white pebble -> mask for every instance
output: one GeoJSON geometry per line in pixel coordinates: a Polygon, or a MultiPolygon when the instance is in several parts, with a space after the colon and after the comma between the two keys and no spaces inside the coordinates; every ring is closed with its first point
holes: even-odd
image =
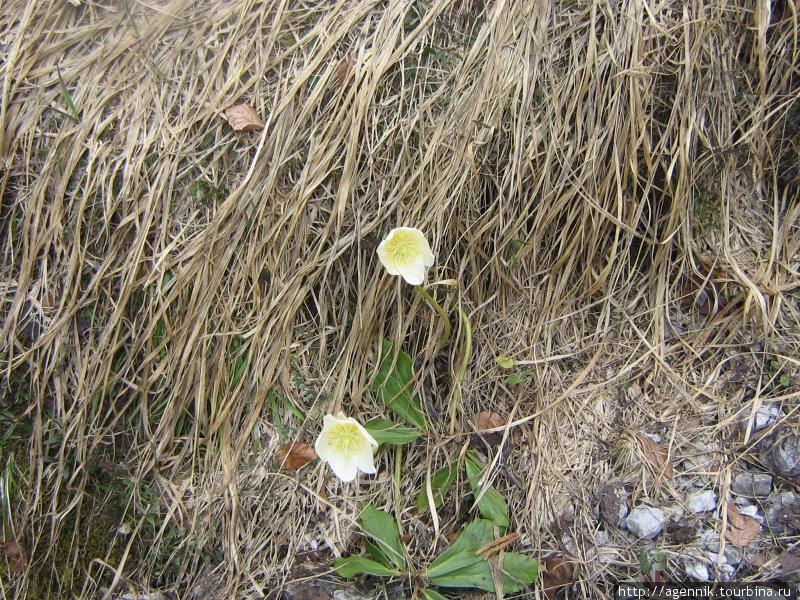
{"type": "Polygon", "coordinates": [[[702,491],[694,492],[687,497],[687,506],[695,513],[699,513],[711,511],[715,509],[717,504],[717,495],[711,490],[704,490],[702,491]]]}

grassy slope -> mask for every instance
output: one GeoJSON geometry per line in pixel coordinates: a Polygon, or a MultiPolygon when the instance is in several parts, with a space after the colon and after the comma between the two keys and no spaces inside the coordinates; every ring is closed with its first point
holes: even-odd
{"type": "MultiPolygon", "coordinates": [[[[288,576],[296,552],[308,539],[348,548],[354,515],[366,500],[393,505],[390,453],[381,454],[379,476],[343,488],[315,466],[290,476],[274,473],[273,452],[285,439],[313,440],[323,413],[339,408],[366,420],[382,411],[369,391],[369,374],[384,336],[418,358],[418,380],[431,386],[428,408],[437,431],[406,454],[401,502],[415,494],[425,474],[462,449],[464,435],[448,436],[444,411],[465,336],[461,328],[445,362],[432,361],[439,323],[405,286],[383,273],[373,252],[385,232],[401,223],[425,230],[438,257],[430,279],[458,279],[458,288],[436,287],[441,302],[470,313],[475,340],[457,416],[459,432],[470,431],[470,417],[486,407],[524,421],[514,428],[507,460],[523,484],[498,476],[526,550],[560,546],[563,523],[556,519],[571,502],[585,593],[636,569],[638,549],[625,546],[614,568],[591,562],[593,486],[637,468],[622,428],[663,432],[676,458],[715,438],[738,413],[752,412],[739,392],[780,369],[796,378],[758,393],[780,397],[789,416],[797,414],[798,249],[798,22],[795,2],[766,3],[638,2],[555,3],[439,1],[415,6],[399,1],[80,3],[10,1],[0,20],[0,37],[7,59],[0,67],[0,190],[2,194],[2,422],[4,486],[12,510],[4,512],[4,537],[20,539],[31,558],[26,575],[1,575],[12,597],[46,597],[50,588],[88,597],[99,586],[175,589],[272,590],[288,576]],[[223,117],[224,108],[244,101],[267,121],[261,133],[234,133],[223,117]],[[524,384],[505,390],[495,356],[510,355],[536,371],[524,384]],[[310,415],[302,426],[287,405],[310,415]],[[116,534],[109,522],[123,523],[132,533],[116,534]]],[[[427,526],[407,504],[403,529],[421,535],[427,526]]],[[[638,494],[669,501],[671,487],[635,485],[638,494]]],[[[723,461],[720,483],[747,447],[734,446],[723,461]]],[[[441,525],[446,533],[458,528],[453,506],[441,525]]],[[[414,558],[424,565],[432,549],[421,542],[414,558]]]]}

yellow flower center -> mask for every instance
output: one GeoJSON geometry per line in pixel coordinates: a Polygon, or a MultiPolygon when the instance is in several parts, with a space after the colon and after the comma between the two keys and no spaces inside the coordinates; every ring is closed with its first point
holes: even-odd
{"type": "Polygon", "coordinates": [[[391,239],[387,241],[385,248],[387,253],[396,264],[406,264],[411,262],[418,255],[419,251],[417,244],[417,239],[413,232],[401,230],[395,232],[391,239]]]}
{"type": "Polygon", "coordinates": [[[364,447],[367,442],[358,427],[351,423],[341,423],[333,426],[328,433],[328,443],[336,452],[345,456],[352,456],[358,454],[364,447]]]}

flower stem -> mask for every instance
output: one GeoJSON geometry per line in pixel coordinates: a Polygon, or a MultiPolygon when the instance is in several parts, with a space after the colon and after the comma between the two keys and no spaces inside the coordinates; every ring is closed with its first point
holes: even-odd
{"type": "Polygon", "coordinates": [[[401,515],[402,511],[401,504],[401,489],[400,485],[401,479],[402,451],[402,445],[399,444],[395,446],[394,482],[395,489],[394,500],[395,498],[394,506],[396,522],[398,527],[398,531],[402,534],[402,526],[401,515]]]}
{"type": "Polygon", "coordinates": [[[444,325],[444,331],[439,346],[440,351],[449,343],[451,332],[451,325],[446,313],[439,303],[429,294],[422,285],[418,285],[416,288],[418,292],[428,303],[439,316],[442,320],[444,325]]]}
{"type": "Polygon", "coordinates": [[[465,332],[465,339],[464,354],[456,376],[455,383],[450,399],[449,405],[450,427],[449,431],[451,435],[455,433],[455,423],[457,410],[457,406],[461,399],[461,387],[472,352],[472,331],[471,324],[468,317],[460,307],[458,310],[465,332]]]}

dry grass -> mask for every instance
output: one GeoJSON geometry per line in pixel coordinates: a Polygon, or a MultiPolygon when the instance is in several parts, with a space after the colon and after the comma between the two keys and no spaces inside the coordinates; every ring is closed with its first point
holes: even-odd
{"type": "MultiPolygon", "coordinates": [[[[797,423],[800,261],[798,179],[800,50],[797,1],[675,2],[560,2],[400,1],[254,2],[28,2],[8,0],[0,20],[1,65],[0,144],[3,424],[2,466],[10,510],[4,510],[3,536],[22,540],[31,562],[22,576],[2,572],[4,598],[91,597],[101,587],[225,598],[266,595],[297,576],[292,568],[311,543],[338,553],[353,549],[353,521],[364,502],[401,507],[404,531],[418,535],[412,555],[421,566],[433,555],[429,521],[416,515],[413,499],[426,472],[462,451],[475,412],[490,408],[514,420],[502,461],[519,484],[498,469],[494,484],[508,497],[522,550],[538,557],[563,546],[571,530],[583,594],[601,596],[608,583],[636,574],[639,548],[624,542],[614,563],[597,560],[595,486],[609,479],[629,477],[640,495],[666,503],[681,495],[673,485],[636,476],[636,458],[619,452],[627,429],[660,432],[677,460],[725,434],[725,424],[750,415],[766,396],[779,396],[788,424],[797,423]],[[401,496],[390,485],[394,454],[382,452],[378,475],[344,487],[319,466],[279,473],[273,453],[283,440],[313,440],[323,413],[340,408],[365,420],[383,411],[369,390],[371,370],[383,337],[397,341],[415,358],[434,433],[405,452],[401,496]],[[399,223],[425,230],[438,257],[429,279],[458,279],[459,288],[433,288],[449,311],[461,306],[471,317],[474,348],[465,376],[455,436],[448,435],[446,399],[454,383],[465,332],[460,328],[446,358],[433,359],[440,323],[406,286],[382,272],[374,251],[383,234],[399,223]],[[252,104],[267,122],[261,133],[234,133],[223,118],[224,108],[242,102],[252,104]],[[536,372],[523,385],[504,389],[496,356],[512,356],[536,372]],[[760,386],[774,358],[794,377],[789,387],[760,386]]],[[[714,481],[723,487],[751,446],[725,442],[714,481]]],[[[470,503],[462,486],[453,506],[439,514],[442,534],[457,530],[470,503]]]]}

